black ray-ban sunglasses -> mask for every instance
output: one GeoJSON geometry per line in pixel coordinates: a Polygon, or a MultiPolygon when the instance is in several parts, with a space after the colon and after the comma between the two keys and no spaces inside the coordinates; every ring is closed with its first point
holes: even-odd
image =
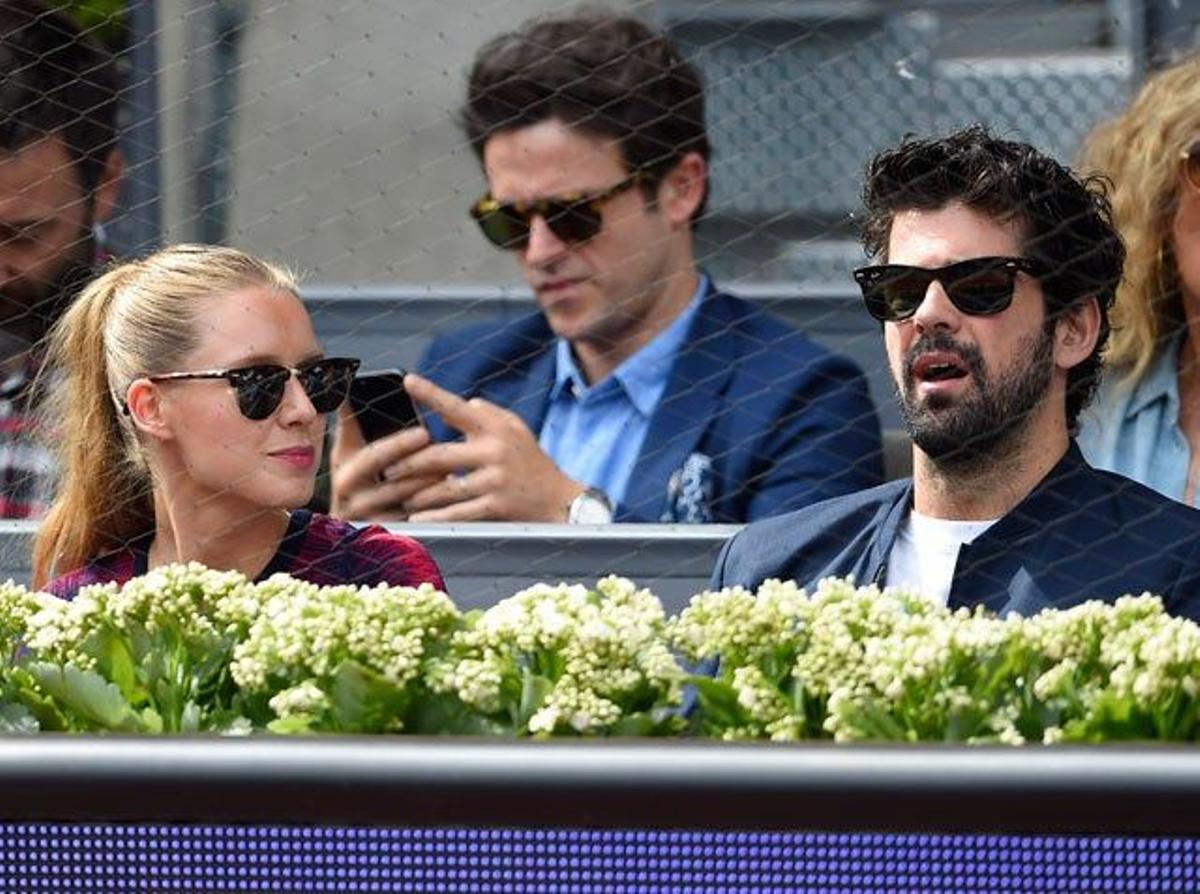
{"type": "Polygon", "coordinates": [[[350,358],[325,358],[306,363],[298,367],[287,367],[276,364],[261,364],[229,369],[216,369],[148,375],[143,377],[153,382],[200,379],[226,379],[234,389],[239,410],[246,419],[258,421],[268,418],[276,411],[282,402],[288,380],[294,374],[298,379],[305,394],[319,413],[327,413],[336,410],[346,398],[361,360],[350,358]]]}
{"type": "Polygon", "coordinates": [[[896,322],[911,318],[922,303],[932,281],[940,283],[953,305],[961,312],[970,315],[992,315],[1002,312],[1012,303],[1017,273],[1022,272],[1035,276],[1041,275],[1044,266],[1031,259],[1014,257],[989,256],[969,259],[938,268],[929,268],[892,264],[858,268],[853,274],[862,291],[864,301],[870,314],[882,322],[896,322]]]}
{"type": "Polygon", "coordinates": [[[640,172],[636,172],[602,192],[586,195],[572,195],[530,202],[502,203],[486,194],[472,205],[470,212],[487,239],[499,248],[507,250],[520,250],[528,247],[531,219],[539,215],[557,238],[567,244],[576,245],[594,238],[603,227],[602,207],[605,203],[639,183],[642,178],[640,172]]]}

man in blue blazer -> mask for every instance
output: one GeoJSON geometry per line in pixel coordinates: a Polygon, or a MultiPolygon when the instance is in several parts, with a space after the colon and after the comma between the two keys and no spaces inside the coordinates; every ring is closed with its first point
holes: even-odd
{"type": "Polygon", "coordinates": [[[863,242],[878,263],[855,272],[869,312],[880,321],[903,416],[914,443],[914,477],[749,526],[727,544],[713,573],[713,587],[756,586],[767,578],[793,579],[810,588],[823,577],[852,575],[860,582],[914,588],[951,607],[983,605],[1000,613],[1022,613],[1148,591],[1161,595],[1169,612],[1200,619],[1200,513],[1120,476],[1089,467],[1070,437],[1094,387],[1125,254],[1103,192],[1025,144],[998,140],[978,126],[942,139],[910,140],[880,155],[869,165],[863,242]]]}
{"type": "Polygon", "coordinates": [[[849,360],[832,354],[756,307],[716,289],[695,264],[693,228],[706,200],[709,150],[700,77],[667,40],[636,20],[603,12],[539,20],[482,47],[473,69],[462,121],[487,178],[488,191],[470,210],[486,239],[516,256],[541,312],[446,334],[434,341],[406,389],[427,410],[426,426],[363,446],[354,423],[344,416],[333,455],[333,511],[354,518],[406,518],[416,521],[519,520],[574,522],[745,522],[876,484],[883,479],[879,426],[864,377],[849,360]]]}

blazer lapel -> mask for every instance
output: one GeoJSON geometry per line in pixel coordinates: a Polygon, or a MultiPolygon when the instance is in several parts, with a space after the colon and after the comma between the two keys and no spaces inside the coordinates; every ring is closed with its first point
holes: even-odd
{"type": "Polygon", "coordinates": [[[500,377],[485,383],[479,388],[477,395],[493,403],[517,413],[535,435],[539,432],[548,409],[549,396],[555,382],[555,360],[554,341],[548,347],[531,360],[525,373],[521,375],[500,377]]]}
{"type": "Polygon", "coordinates": [[[677,522],[668,507],[668,489],[673,477],[681,471],[714,421],[732,370],[729,358],[736,355],[735,338],[730,327],[736,322],[730,303],[710,286],[710,291],[702,301],[682,349],[673,365],[662,397],[652,416],[642,449],[635,464],[625,496],[616,514],[617,521],[677,522]]]}
{"type": "Polygon", "coordinates": [[[911,479],[907,479],[891,504],[883,507],[877,517],[879,521],[875,527],[876,533],[870,544],[870,548],[862,551],[853,573],[859,585],[875,584],[881,589],[885,586],[891,553],[903,522],[911,510],[913,503],[913,487],[911,479]]]}
{"type": "Polygon", "coordinates": [[[1020,503],[973,542],[961,547],[948,605],[952,608],[982,606],[1001,615],[1014,611],[1023,614],[1032,614],[1059,601],[1069,601],[1078,584],[1068,578],[1077,568],[1063,559],[1063,547],[1084,536],[1071,521],[1080,506],[1087,506],[1087,496],[1082,491],[1090,479],[1088,469],[1077,446],[1072,441],[1066,453],[1047,475],[1020,503]]]}

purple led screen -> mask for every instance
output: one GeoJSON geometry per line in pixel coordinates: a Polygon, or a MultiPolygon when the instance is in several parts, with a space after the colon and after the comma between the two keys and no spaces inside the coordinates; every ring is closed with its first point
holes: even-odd
{"type": "Polygon", "coordinates": [[[148,825],[23,823],[0,825],[0,890],[30,892],[93,891],[252,892],[607,892],[835,892],[956,891],[1184,892],[1198,890],[1198,841],[1189,839],[1077,836],[786,833],[681,831],[193,825],[148,825]]]}

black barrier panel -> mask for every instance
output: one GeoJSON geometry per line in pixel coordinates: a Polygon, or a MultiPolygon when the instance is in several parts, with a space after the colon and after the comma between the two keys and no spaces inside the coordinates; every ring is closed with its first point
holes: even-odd
{"type": "Polygon", "coordinates": [[[713,831],[850,832],[1200,837],[1200,751],[1194,747],[850,745],[816,742],[781,745],[678,739],[517,741],[496,738],[340,737],[124,738],[44,735],[0,738],[0,822],[156,823],[508,828],[545,829],[549,827],[713,831]]]}
{"type": "Polygon", "coordinates": [[[0,824],[0,884],[7,890],[27,892],[97,891],[446,892],[578,892],[582,894],[675,891],[745,894],[764,892],[983,892],[1012,891],[1113,892],[1194,892],[1200,873],[1200,842],[1194,839],[1120,837],[660,831],[648,829],[389,828],[209,825],[74,825],[70,824],[0,824]]]}

